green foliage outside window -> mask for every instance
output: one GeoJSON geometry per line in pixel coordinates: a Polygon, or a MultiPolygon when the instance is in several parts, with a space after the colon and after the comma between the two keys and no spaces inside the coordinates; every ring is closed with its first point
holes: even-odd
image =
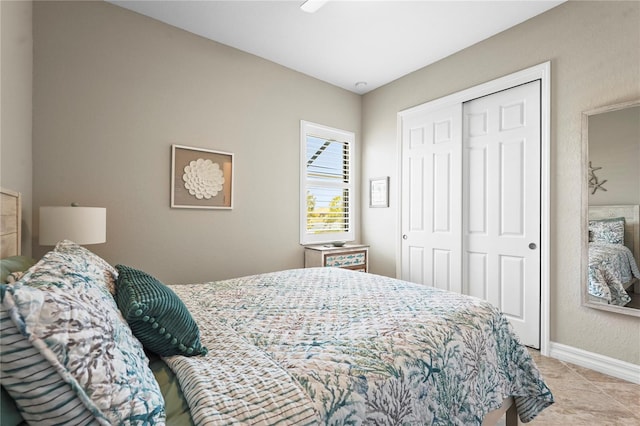
{"type": "Polygon", "coordinates": [[[342,196],[336,196],[331,199],[328,207],[316,209],[317,202],[316,197],[308,190],[306,199],[307,209],[307,230],[317,233],[335,232],[337,230],[341,230],[346,227],[345,220],[345,210],[342,196]]]}

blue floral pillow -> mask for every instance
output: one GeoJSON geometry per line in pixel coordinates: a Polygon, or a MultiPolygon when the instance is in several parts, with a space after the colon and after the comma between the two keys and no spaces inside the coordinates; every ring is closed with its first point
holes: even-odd
{"type": "Polygon", "coordinates": [[[594,242],[613,244],[624,244],[624,231],[625,221],[624,217],[620,217],[611,219],[591,220],[589,222],[589,241],[594,242]]]}
{"type": "MultiPolygon", "coordinates": [[[[100,424],[165,424],[164,401],[157,382],[148,366],[148,360],[141,344],[133,335],[120,313],[105,281],[106,277],[112,274],[111,268],[103,260],[96,262],[96,255],[70,242],[65,243],[48,253],[14,285],[0,286],[0,324],[15,325],[1,338],[14,339],[46,362],[39,362],[36,372],[53,390],[47,392],[40,382],[37,402],[25,397],[18,374],[32,368],[30,357],[10,356],[17,346],[5,340],[0,349],[0,371],[3,385],[16,401],[21,412],[44,405],[53,409],[59,404],[59,392],[64,392],[65,409],[46,413],[49,417],[36,413],[30,419],[38,424],[67,424],[89,414],[100,424]],[[72,407],[85,408],[67,413],[72,407]]],[[[25,375],[31,381],[38,379],[35,374],[25,375]]]]}

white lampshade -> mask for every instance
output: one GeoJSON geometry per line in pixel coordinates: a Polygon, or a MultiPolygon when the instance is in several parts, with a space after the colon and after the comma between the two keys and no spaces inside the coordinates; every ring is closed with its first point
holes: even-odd
{"type": "Polygon", "coordinates": [[[106,242],[106,208],[96,207],[40,207],[39,245],[54,245],[63,240],[70,240],[78,244],[86,245],[102,243],[106,242]]]}

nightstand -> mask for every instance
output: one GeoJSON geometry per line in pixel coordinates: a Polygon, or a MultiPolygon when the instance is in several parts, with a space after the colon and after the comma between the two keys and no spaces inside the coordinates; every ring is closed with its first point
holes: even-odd
{"type": "Polygon", "coordinates": [[[368,272],[368,245],[346,244],[341,247],[336,247],[330,244],[324,245],[305,246],[305,268],[314,267],[336,267],[364,272],[368,272]]]}

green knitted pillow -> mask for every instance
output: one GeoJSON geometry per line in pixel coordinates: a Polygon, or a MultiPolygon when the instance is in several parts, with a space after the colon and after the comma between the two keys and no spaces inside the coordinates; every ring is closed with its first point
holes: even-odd
{"type": "Polygon", "coordinates": [[[171,289],[147,273],[122,265],[116,265],[118,276],[116,286],[116,303],[133,332],[146,349],[161,356],[184,355],[188,356],[203,355],[207,353],[207,349],[201,345],[198,326],[182,301],[171,289]]]}

